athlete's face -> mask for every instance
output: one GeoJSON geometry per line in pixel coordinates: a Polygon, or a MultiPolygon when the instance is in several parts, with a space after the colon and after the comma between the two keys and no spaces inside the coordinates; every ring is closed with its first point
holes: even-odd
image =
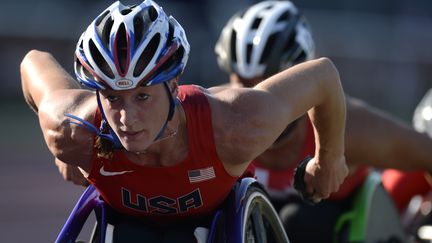
{"type": "Polygon", "coordinates": [[[262,77],[256,77],[248,79],[240,77],[240,76],[234,73],[231,73],[230,76],[230,84],[234,87],[253,87],[264,80],[264,78],[262,77]]]}
{"type": "Polygon", "coordinates": [[[134,89],[122,91],[108,90],[101,91],[101,101],[107,121],[120,140],[122,144],[128,151],[135,152],[143,151],[150,146],[163,126],[167,118],[169,110],[169,98],[167,93],[163,84],[146,87],[138,87],[134,89]]]}

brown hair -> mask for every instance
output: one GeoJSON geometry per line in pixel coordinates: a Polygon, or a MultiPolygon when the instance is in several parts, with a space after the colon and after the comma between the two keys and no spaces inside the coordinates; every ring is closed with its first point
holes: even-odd
{"type": "MultiPolygon", "coordinates": [[[[112,142],[106,139],[105,139],[98,136],[96,138],[94,147],[95,147],[97,155],[97,157],[107,159],[112,160],[114,151],[114,146],[112,142]]],[[[107,133],[109,129],[109,126],[107,126],[103,129],[102,133],[107,133]]]]}

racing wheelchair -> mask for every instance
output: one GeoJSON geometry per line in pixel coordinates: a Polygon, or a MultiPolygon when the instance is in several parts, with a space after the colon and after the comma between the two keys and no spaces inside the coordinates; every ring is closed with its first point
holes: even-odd
{"type": "MultiPolygon", "coordinates": [[[[226,200],[214,214],[211,223],[207,238],[205,242],[210,243],[240,243],[251,242],[262,243],[266,242],[273,243],[285,243],[289,241],[282,224],[265,191],[262,187],[255,179],[247,177],[239,180],[226,200]]],[[[56,240],[55,243],[75,243],[86,221],[93,211],[98,219],[90,239],[90,243],[107,242],[113,242],[113,236],[114,226],[107,222],[107,215],[110,209],[108,205],[100,198],[99,194],[93,186],[89,186],[84,192],[76,204],[56,240]]]]}
{"type": "Polygon", "coordinates": [[[383,186],[381,182],[381,174],[375,171],[370,173],[363,184],[358,190],[354,196],[352,204],[350,209],[341,215],[336,223],[334,230],[334,242],[349,243],[404,243],[408,242],[399,214],[396,209],[392,200],[383,186]]]}
{"type": "MultiPolygon", "coordinates": [[[[332,237],[332,242],[337,243],[407,243],[407,236],[404,230],[401,219],[392,199],[382,184],[380,171],[371,170],[363,183],[354,193],[348,207],[339,215],[333,228],[332,237]]],[[[306,186],[303,181],[306,165],[312,157],[306,157],[298,166],[295,173],[294,186],[304,200],[310,204],[314,204],[311,195],[306,194],[306,186]]]]}

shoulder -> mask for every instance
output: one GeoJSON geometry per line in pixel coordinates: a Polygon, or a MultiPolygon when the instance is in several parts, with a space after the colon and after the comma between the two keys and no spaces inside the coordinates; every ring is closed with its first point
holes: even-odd
{"type": "Polygon", "coordinates": [[[179,88],[178,98],[183,102],[192,102],[192,103],[196,102],[197,99],[201,99],[206,96],[202,95],[209,92],[208,91],[206,88],[198,85],[180,85],[179,88]]]}
{"type": "Polygon", "coordinates": [[[263,116],[262,112],[264,109],[260,108],[259,97],[262,95],[260,91],[248,88],[228,88],[215,93],[210,90],[206,93],[211,109],[215,143],[219,158],[226,164],[236,165],[248,163],[256,156],[261,147],[262,143],[261,139],[263,134],[261,132],[265,122],[262,118],[263,116]]]}
{"type": "Polygon", "coordinates": [[[95,112],[97,108],[97,104],[94,93],[89,90],[59,90],[47,95],[41,103],[38,114],[41,127],[44,137],[49,149],[54,156],[67,163],[82,166],[91,158],[93,141],[93,135],[84,128],[70,123],[64,114],[71,114],[81,118],[92,123],[94,119],[95,112]],[[75,152],[80,150],[80,154],[75,152]]]}
{"type": "Polygon", "coordinates": [[[226,90],[230,88],[230,84],[229,83],[221,85],[208,88],[208,92],[213,93],[211,94],[215,94],[226,90]]]}

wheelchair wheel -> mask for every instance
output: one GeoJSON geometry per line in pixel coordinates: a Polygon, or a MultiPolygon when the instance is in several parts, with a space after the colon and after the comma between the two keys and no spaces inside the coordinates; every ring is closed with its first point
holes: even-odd
{"type": "Polygon", "coordinates": [[[243,238],[242,242],[246,243],[262,243],[266,242],[283,243],[289,242],[283,226],[274,208],[268,198],[265,192],[258,187],[250,187],[247,193],[244,204],[244,210],[243,217],[244,217],[242,229],[243,234],[243,238]]]}
{"type": "Polygon", "coordinates": [[[394,203],[381,183],[381,175],[377,172],[371,172],[362,186],[354,197],[352,209],[341,215],[335,227],[335,242],[346,242],[351,243],[355,242],[376,243],[386,242],[391,243],[408,242],[404,231],[402,225],[399,214],[395,208],[394,203]]]}

